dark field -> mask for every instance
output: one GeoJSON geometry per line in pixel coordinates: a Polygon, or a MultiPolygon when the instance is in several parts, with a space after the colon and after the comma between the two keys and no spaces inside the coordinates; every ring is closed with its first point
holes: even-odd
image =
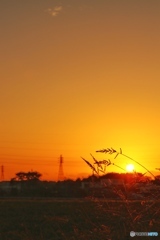
{"type": "MultiPolygon", "coordinates": [[[[91,240],[89,239],[98,240],[105,240],[110,239],[114,240],[137,239],[152,239],[155,237],[138,237],[130,238],[130,231],[144,232],[153,231],[159,232],[160,236],[160,202],[144,201],[113,201],[94,199],[86,199],[82,200],[74,199],[70,200],[64,199],[0,199],[0,239],[5,240],[91,240]]],[[[160,239],[159,236],[154,239],[160,239]]]]}

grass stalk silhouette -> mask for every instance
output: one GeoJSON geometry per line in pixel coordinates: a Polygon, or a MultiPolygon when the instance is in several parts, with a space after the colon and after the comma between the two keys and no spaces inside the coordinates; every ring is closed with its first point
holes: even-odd
{"type": "Polygon", "coordinates": [[[121,155],[133,161],[143,168],[154,177],[155,180],[156,178],[153,173],[149,170],[143,165],[134,159],[130,157],[125,154],[122,153],[122,149],[120,147],[120,152],[119,152],[116,150],[112,148],[108,148],[106,149],[98,150],[95,152],[107,153],[112,154],[117,153],[114,159],[120,154],[121,155]]]}
{"type": "MultiPolygon", "coordinates": [[[[157,233],[160,228],[159,214],[160,210],[159,204],[158,200],[160,195],[157,190],[150,192],[143,192],[143,188],[139,187],[137,193],[136,183],[139,183],[141,178],[148,172],[155,180],[157,179],[154,174],[139,162],[123,153],[121,147],[119,152],[111,147],[106,149],[98,150],[96,152],[112,154],[114,155],[113,161],[109,160],[104,160],[98,161],[95,157],[91,156],[93,160],[93,164],[83,158],[82,158],[97,176],[101,178],[100,173],[106,174],[106,170],[108,166],[113,165],[117,167],[126,172],[127,171],[118,165],[113,162],[120,154],[124,157],[129,159],[145,169],[145,173],[141,174],[134,172],[134,177],[130,182],[123,181],[122,185],[108,185],[105,182],[99,183],[103,185],[99,189],[100,195],[95,192],[91,192],[93,195],[93,200],[97,205],[97,210],[102,213],[106,216],[109,216],[110,220],[104,219],[103,225],[110,229],[109,235],[110,239],[115,239],[119,240],[124,239],[129,239],[128,236],[130,229],[137,229],[137,231],[141,231],[143,228],[143,231],[153,231],[156,227],[157,233]],[[113,203],[107,201],[111,196],[113,203]],[[106,195],[108,191],[110,195],[106,195]],[[136,199],[136,201],[133,200],[136,199]]],[[[96,184],[95,187],[96,190],[96,184]]]]}

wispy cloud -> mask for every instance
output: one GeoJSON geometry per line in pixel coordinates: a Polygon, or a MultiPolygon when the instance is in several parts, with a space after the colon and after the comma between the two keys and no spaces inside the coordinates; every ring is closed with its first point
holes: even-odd
{"type": "Polygon", "coordinates": [[[62,6],[58,6],[54,7],[52,10],[52,8],[48,8],[46,11],[51,15],[54,17],[56,17],[62,10],[62,6]]]}

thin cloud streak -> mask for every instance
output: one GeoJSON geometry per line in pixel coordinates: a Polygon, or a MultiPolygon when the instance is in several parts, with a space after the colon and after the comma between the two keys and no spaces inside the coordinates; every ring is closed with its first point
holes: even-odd
{"type": "Polygon", "coordinates": [[[54,7],[53,9],[51,8],[49,8],[45,11],[47,12],[54,17],[56,17],[62,10],[62,6],[58,6],[54,7]]]}

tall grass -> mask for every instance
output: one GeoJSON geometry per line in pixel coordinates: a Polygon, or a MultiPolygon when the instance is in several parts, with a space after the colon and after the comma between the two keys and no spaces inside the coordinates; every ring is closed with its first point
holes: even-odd
{"type": "MultiPolygon", "coordinates": [[[[141,232],[146,232],[155,231],[160,233],[160,222],[159,218],[160,212],[160,202],[158,201],[160,198],[160,192],[152,193],[148,198],[146,197],[140,200],[136,201],[136,202],[128,198],[128,196],[137,182],[137,178],[129,184],[123,183],[123,190],[118,186],[112,186],[112,191],[116,194],[120,201],[115,200],[114,204],[109,203],[104,195],[103,199],[93,198],[93,199],[97,204],[97,208],[106,216],[110,215],[110,221],[105,222],[105,226],[110,228],[110,239],[116,240],[123,239],[129,239],[130,231],[141,232]]],[[[117,167],[126,172],[127,171],[117,164],[114,163],[114,159],[115,159],[120,155],[131,160],[141,166],[146,172],[141,176],[143,177],[148,172],[155,180],[156,178],[153,173],[139,162],[132,158],[122,153],[122,149],[118,151],[112,148],[106,148],[108,149],[97,150],[96,152],[112,155],[115,157],[112,161],[110,159],[99,161],[91,154],[93,161],[92,165],[87,159],[82,158],[86,163],[92,170],[92,174],[96,174],[97,177],[105,175],[110,165],[113,165],[117,167]]],[[[108,186],[104,186],[104,190],[105,192],[108,186]]],[[[137,172],[134,172],[135,176],[136,176],[137,172]]],[[[147,239],[151,239],[149,236],[147,239]]],[[[143,239],[143,237],[140,238],[143,239]]]]}

